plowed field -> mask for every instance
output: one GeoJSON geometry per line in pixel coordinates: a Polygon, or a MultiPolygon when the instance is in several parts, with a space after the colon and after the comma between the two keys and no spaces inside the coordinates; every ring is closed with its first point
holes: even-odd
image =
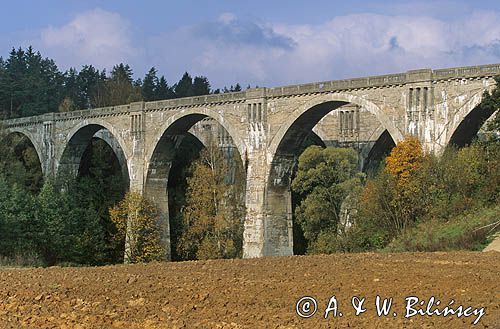
{"type": "Polygon", "coordinates": [[[448,253],[360,254],[317,256],[272,257],[259,259],[163,263],[74,268],[0,269],[0,328],[428,328],[500,328],[500,252],[474,253],[448,253]],[[376,297],[381,296],[380,307],[385,299],[392,298],[392,306],[385,316],[377,316],[376,297]],[[308,318],[298,317],[296,304],[304,295],[315,299],[317,308],[312,300],[303,299],[298,308],[300,313],[308,318]],[[353,303],[359,308],[367,310],[357,315],[353,303]],[[455,313],[444,316],[446,307],[455,313]],[[331,309],[324,318],[328,303],[331,309]],[[429,305],[431,297],[435,297],[433,305],[429,305]]]}

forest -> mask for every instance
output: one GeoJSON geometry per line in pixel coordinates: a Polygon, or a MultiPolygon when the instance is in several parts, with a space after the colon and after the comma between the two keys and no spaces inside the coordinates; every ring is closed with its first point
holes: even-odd
{"type": "Polygon", "coordinates": [[[228,92],[241,91],[240,83],[219,89],[212,89],[207,78],[202,76],[191,77],[186,71],[177,83],[169,85],[164,75],[158,76],[157,70],[153,67],[146,73],[143,79],[133,79],[133,69],[128,65],[123,63],[116,64],[109,73],[105,70],[99,70],[91,65],[84,65],[79,71],[72,67],[63,73],[52,59],[45,58],[31,47],[26,48],[13,49],[7,58],[0,57],[0,118],[4,119],[38,115],[51,112],[62,112],[87,109],[124,104],[136,101],[150,101],[228,92]]]}
{"type": "MultiPolygon", "coordinates": [[[[500,116],[497,112],[488,125],[489,134],[461,148],[449,147],[441,157],[425,154],[419,140],[410,136],[394,147],[376,170],[366,173],[358,169],[358,154],[353,149],[310,146],[300,156],[292,181],[294,254],[385,251],[481,250],[500,226],[500,140],[500,116]]],[[[129,193],[116,156],[104,141],[94,138],[84,153],[77,177],[43,178],[38,158],[32,144],[23,136],[3,133],[0,128],[0,236],[0,264],[27,266],[74,265],[101,265],[124,262],[124,257],[131,262],[145,262],[164,259],[165,246],[162,240],[159,211],[151,201],[141,195],[129,193]]],[[[153,66],[142,79],[134,79],[132,67],[122,63],[115,65],[109,73],[89,65],[61,72],[55,62],[30,48],[12,50],[6,59],[0,58],[0,116],[4,119],[117,105],[137,101],[150,101],[241,90],[240,84],[213,90],[207,78],[202,76],[191,77],[187,72],[172,86],[153,66]]],[[[187,143],[178,164],[178,175],[169,180],[170,251],[172,260],[185,260],[241,257],[245,208],[244,166],[240,161],[211,143],[203,149],[187,143]]],[[[500,88],[486,94],[480,106],[495,110],[500,108],[500,88]]]]}

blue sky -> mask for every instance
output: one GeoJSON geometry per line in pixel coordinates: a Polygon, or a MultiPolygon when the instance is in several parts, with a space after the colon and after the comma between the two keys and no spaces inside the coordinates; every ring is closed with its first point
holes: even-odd
{"type": "Polygon", "coordinates": [[[2,18],[0,22],[0,55],[6,57],[12,47],[32,45],[44,55],[55,59],[61,69],[89,64],[108,69],[118,62],[130,63],[137,77],[141,77],[152,65],[172,83],[178,80],[183,72],[207,76],[215,88],[239,82],[244,85],[272,86],[391,73],[424,67],[439,68],[500,62],[500,1],[313,1],[284,0],[222,1],[209,0],[201,1],[73,0],[35,1],[17,0],[2,4],[2,18]]]}

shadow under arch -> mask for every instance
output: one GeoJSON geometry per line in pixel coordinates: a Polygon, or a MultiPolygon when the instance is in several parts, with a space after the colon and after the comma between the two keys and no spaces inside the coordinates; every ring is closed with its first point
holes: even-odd
{"type": "Polygon", "coordinates": [[[226,131],[228,136],[230,137],[233,144],[237,149],[243,162],[247,161],[243,158],[247,148],[245,143],[238,133],[237,129],[230,124],[227,123],[222,114],[215,110],[204,108],[198,108],[181,111],[172,115],[159,127],[158,132],[152,141],[150,146],[145,154],[146,161],[152,159],[156,147],[165,133],[173,134],[187,131],[198,122],[205,118],[210,118],[216,121],[226,131]]]}
{"type": "Polygon", "coordinates": [[[97,123],[88,123],[75,127],[69,135],[69,140],[65,146],[64,149],[56,163],[56,176],[67,178],[74,178],[78,176],[83,154],[87,148],[91,143],[93,138],[98,138],[103,140],[110,146],[120,165],[121,172],[127,184],[130,182],[130,177],[127,162],[127,155],[124,148],[122,147],[123,143],[112,133],[108,127],[97,123]]]}
{"type": "Polygon", "coordinates": [[[350,104],[356,105],[365,109],[376,116],[382,126],[382,132],[378,147],[389,145],[386,139],[394,143],[403,139],[403,135],[392,123],[387,116],[374,104],[360,97],[348,94],[337,93],[318,96],[294,111],[287,121],[278,131],[271,141],[269,147],[272,158],[267,175],[265,202],[264,246],[263,255],[292,255],[294,250],[293,241],[294,232],[293,225],[293,210],[291,190],[291,183],[298,156],[308,146],[303,136],[312,136],[308,134],[319,121],[329,113],[345,105],[350,104]]]}
{"type": "Polygon", "coordinates": [[[456,121],[451,128],[451,134],[448,140],[446,147],[463,147],[471,143],[476,136],[480,129],[487,120],[494,115],[494,114],[498,109],[481,106],[483,98],[483,93],[477,93],[458,111],[460,119],[456,121]]]}
{"type": "MultiPolygon", "coordinates": [[[[204,144],[195,134],[192,128],[205,119],[213,119],[215,124],[224,132],[222,140],[219,135],[216,140],[220,148],[224,145],[229,154],[235,154],[235,160],[244,163],[244,155],[240,152],[244,149],[244,144],[235,133],[231,134],[232,129],[227,126],[225,122],[211,111],[198,109],[194,111],[185,111],[169,118],[160,130],[160,133],[146,154],[147,165],[144,189],[145,196],[156,204],[160,211],[162,224],[162,242],[166,248],[166,258],[170,260],[173,254],[172,245],[176,238],[173,234],[175,230],[172,226],[170,215],[171,197],[169,190],[176,188],[175,184],[181,184],[178,180],[182,175],[178,174],[197,157],[204,144]]],[[[212,132],[217,135],[217,130],[212,132]]]]}
{"type": "Polygon", "coordinates": [[[0,125],[0,139],[0,143],[4,139],[9,137],[10,135],[17,134],[27,139],[31,144],[34,148],[37,154],[39,161],[41,165],[42,171],[45,175],[47,174],[43,165],[44,161],[43,150],[43,145],[40,145],[40,140],[35,138],[30,132],[18,127],[11,127],[3,129],[0,125]]]}
{"type": "Polygon", "coordinates": [[[269,143],[269,150],[271,154],[275,155],[278,149],[287,139],[287,135],[290,135],[290,130],[294,127],[298,126],[306,130],[310,130],[325,116],[330,112],[342,106],[349,104],[356,105],[365,109],[369,112],[375,115],[376,118],[389,133],[396,144],[404,139],[403,134],[394,125],[388,116],[375,104],[361,97],[350,94],[342,93],[330,93],[332,94],[320,95],[314,98],[297,108],[290,114],[269,143]]]}
{"type": "MultiPolygon", "coordinates": [[[[32,192],[38,192],[42,186],[45,173],[43,163],[42,153],[40,151],[40,147],[37,148],[37,144],[35,140],[31,138],[27,133],[17,130],[8,130],[0,136],[0,142],[7,148],[3,151],[8,153],[0,155],[1,156],[13,157],[7,159],[7,162],[18,161],[23,167],[25,171],[23,175],[25,181],[21,182],[32,192]],[[33,153],[29,154],[29,149],[33,150],[33,153]]],[[[19,183],[20,177],[12,177],[13,180],[19,183]]],[[[5,175],[16,175],[17,173],[4,172],[5,175]]],[[[12,165],[9,163],[5,163],[6,166],[12,165]]]]}
{"type": "Polygon", "coordinates": [[[362,171],[369,174],[376,171],[382,161],[390,152],[396,145],[394,141],[388,131],[384,130],[377,139],[375,143],[364,148],[368,151],[364,159],[363,164],[362,171]]]}

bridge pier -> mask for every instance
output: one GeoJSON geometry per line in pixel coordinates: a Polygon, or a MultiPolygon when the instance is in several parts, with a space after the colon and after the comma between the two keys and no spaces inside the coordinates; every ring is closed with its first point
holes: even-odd
{"type": "Polygon", "coordinates": [[[290,163],[285,161],[279,166],[269,164],[266,152],[251,152],[248,162],[246,197],[246,215],[244,231],[243,258],[251,258],[269,256],[282,256],[293,255],[293,237],[291,192],[289,183],[290,176],[277,178],[275,172],[277,168],[283,169],[283,173],[290,174],[290,163]]]}

